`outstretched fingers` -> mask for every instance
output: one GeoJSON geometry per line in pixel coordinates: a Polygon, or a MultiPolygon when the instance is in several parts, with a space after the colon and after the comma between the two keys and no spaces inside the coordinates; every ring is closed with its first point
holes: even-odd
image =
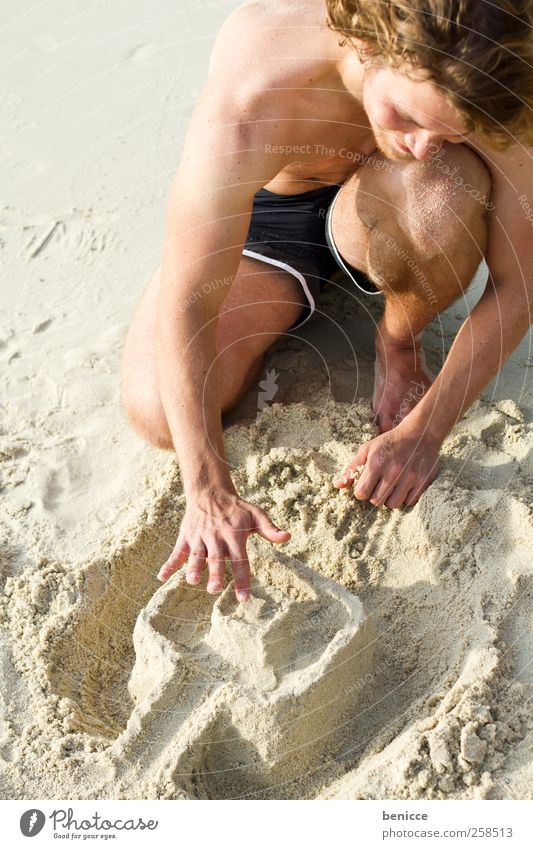
{"type": "Polygon", "coordinates": [[[189,556],[190,552],[190,548],[188,544],[179,537],[178,540],[171,554],[165,563],[161,567],[157,575],[158,580],[165,582],[176,571],[183,565],[189,556]]]}
{"type": "Polygon", "coordinates": [[[247,601],[251,594],[250,566],[246,550],[249,533],[257,533],[269,542],[279,544],[289,541],[291,534],[278,528],[260,507],[251,506],[245,511],[241,511],[238,524],[228,525],[223,532],[211,530],[203,536],[187,542],[184,535],[179,537],[173,552],[158,573],[159,580],[165,581],[187,561],[186,580],[191,585],[198,585],[202,577],[202,571],[208,566],[207,592],[215,594],[220,592],[224,586],[227,560],[231,560],[236,597],[240,601],[247,601]]]}
{"type": "Polygon", "coordinates": [[[207,559],[208,567],[208,571],[207,592],[213,594],[219,593],[224,588],[225,571],[225,567],[227,556],[226,552],[219,547],[211,548],[210,546],[207,559]]]}
{"type": "Polygon", "coordinates": [[[191,546],[187,564],[186,577],[187,582],[192,585],[196,585],[200,583],[201,579],[201,574],[206,565],[207,551],[205,544],[200,539],[191,546]]]}
{"type": "Polygon", "coordinates": [[[255,507],[252,512],[253,526],[251,530],[256,532],[264,539],[273,543],[280,543],[287,542],[291,537],[290,532],[279,529],[261,508],[255,507]]]}
{"type": "Polygon", "coordinates": [[[249,560],[246,551],[246,543],[244,542],[237,542],[233,545],[228,546],[229,554],[229,558],[231,559],[235,593],[238,601],[246,602],[250,597],[251,591],[251,577],[249,560]]]}

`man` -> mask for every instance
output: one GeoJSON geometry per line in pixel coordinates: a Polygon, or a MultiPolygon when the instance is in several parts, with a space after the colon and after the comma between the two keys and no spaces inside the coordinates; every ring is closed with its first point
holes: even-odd
{"type": "Polygon", "coordinates": [[[238,600],[251,595],[246,540],[253,531],[275,544],[287,541],[291,534],[276,527],[261,508],[243,501],[234,488],[224,454],[221,414],[235,405],[256,380],[265,350],[283,333],[307,320],[323,284],[339,266],[370,296],[385,297],[385,311],[376,336],[376,381],[373,404],[382,434],[363,445],[335,485],[351,485],[358,467],[365,466],[354,490],[356,498],[394,507],[414,504],[437,473],[439,447],[459,417],[497,372],[529,328],[529,296],[533,282],[531,227],[519,197],[533,199],[531,146],[533,138],[532,13],[521,0],[457,3],[453,0],[327,0],[327,15],[322,1],[253,3],[242,6],[225,23],[214,47],[208,81],[194,112],[170,195],[162,262],[139,304],[125,347],[123,382],[124,405],[135,428],[153,445],[176,449],[187,503],[175,549],[158,575],[164,581],[187,560],[187,582],[198,585],[207,562],[209,593],[223,587],[225,560],[231,560],[238,600]],[[419,338],[426,323],[464,292],[484,254],[491,272],[485,293],[460,330],[442,370],[432,385],[424,370],[419,338]],[[413,384],[428,391],[412,393],[413,384]]]}

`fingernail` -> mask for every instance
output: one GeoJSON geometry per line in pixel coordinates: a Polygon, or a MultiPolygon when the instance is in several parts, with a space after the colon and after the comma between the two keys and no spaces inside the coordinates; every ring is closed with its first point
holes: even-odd
{"type": "Polygon", "coordinates": [[[214,594],[220,591],[221,588],[220,584],[216,583],[208,583],[207,586],[207,591],[210,593],[214,594]]]}
{"type": "Polygon", "coordinates": [[[156,577],[157,577],[158,580],[162,582],[165,580],[165,572],[164,568],[161,568],[156,577]]]}
{"type": "Polygon", "coordinates": [[[189,584],[197,585],[201,581],[201,576],[197,573],[190,573],[187,578],[189,584]]]}
{"type": "Polygon", "coordinates": [[[248,592],[244,590],[241,590],[237,593],[237,597],[239,601],[243,602],[247,601],[249,596],[248,592]]]}

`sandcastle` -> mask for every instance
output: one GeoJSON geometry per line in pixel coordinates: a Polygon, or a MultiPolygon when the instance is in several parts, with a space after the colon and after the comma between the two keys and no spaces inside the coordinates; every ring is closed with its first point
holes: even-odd
{"type": "Polygon", "coordinates": [[[282,776],[285,781],[320,765],[331,756],[343,735],[343,726],[354,717],[360,688],[354,685],[370,668],[375,640],[372,627],[358,598],[293,558],[276,553],[254,566],[253,598],[246,604],[236,602],[232,581],[218,597],[207,594],[204,586],[188,587],[183,570],[157,592],[137,620],[134,635],[136,659],[128,688],[136,706],[126,729],[114,745],[131,764],[138,762],[140,769],[156,769],[162,787],[175,782],[196,797],[226,795],[243,795],[282,776]]]}

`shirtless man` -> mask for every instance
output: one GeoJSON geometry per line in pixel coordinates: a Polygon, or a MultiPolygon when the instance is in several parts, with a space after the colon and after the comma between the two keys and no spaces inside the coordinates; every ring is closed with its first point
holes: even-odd
{"type": "Polygon", "coordinates": [[[198,585],[207,562],[209,593],[222,590],[226,561],[231,560],[237,598],[245,601],[251,593],[246,539],[254,531],[273,543],[284,543],[291,534],[276,527],[260,507],[243,501],[234,488],[225,457],[221,416],[238,402],[256,380],[265,350],[280,336],[309,317],[322,284],[340,265],[360,288],[385,300],[384,316],[377,329],[374,407],[381,434],[363,445],[335,483],[338,487],[352,484],[357,466],[365,466],[354,490],[355,497],[392,508],[414,504],[436,475],[440,446],[460,416],[495,375],[530,326],[529,297],[533,284],[532,233],[524,198],[533,205],[532,145],[533,127],[531,14],[520,0],[490,3],[442,0],[437,18],[430,15],[433,0],[403,0],[403,14],[391,0],[377,4],[372,0],[283,0],[247,3],[232,14],[220,32],[211,59],[208,82],[195,108],[170,194],[162,260],[139,305],[125,344],[122,399],[132,424],[151,444],[177,451],[187,505],[174,550],[157,576],[164,581],[187,560],[187,582],[198,585]],[[419,336],[427,322],[462,295],[483,255],[491,273],[483,296],[461,328],[441,372],[432,384],[423,368],[419,336]],[[451,16],[461,10],[460,25],[445,20],[447,7],[451,16]],[[412,381],[428,390],[412,396],[412,381]]]}

